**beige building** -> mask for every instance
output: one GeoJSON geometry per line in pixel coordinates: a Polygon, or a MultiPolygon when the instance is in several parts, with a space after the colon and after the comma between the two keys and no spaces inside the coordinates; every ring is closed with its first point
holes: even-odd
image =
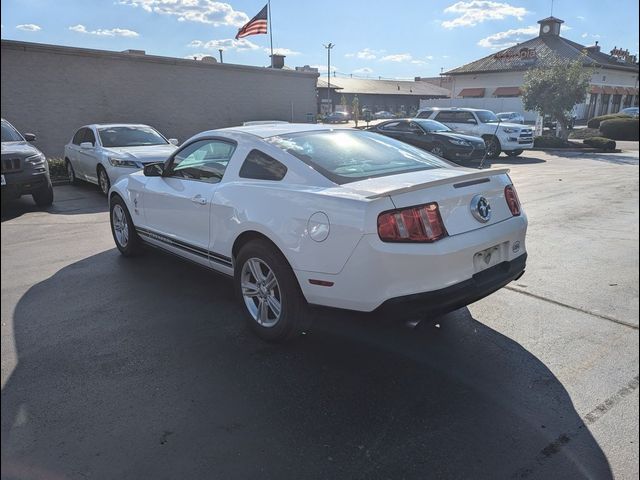
{"type": "Polygon", "coordinates": [[[540,27],[539,36],[444,73],[448,78],[447,86],[451,91],[451,98],[444,100],[430,100],[422,102],[422,106],[451,106],[484,108],[495,111],[516,111],[524,114],[525,118],[530,121],[535,119],[536,113],[524,111],[520,96],[525,73],[533,67],[550,66],[557,62],[583,59],[585,64],[594,68],[590,90],[585,103],[575,107],[574,112],[578,119],[586,119],[598,115],[616,112],[625,107],[638,105],[638,78],[639,70],[637,57],[622,49],[614,48],[609,54],[602,52],[599,45],[583,46],[559,35],[563,21],[553,16],[539,21],[540,27]]]}

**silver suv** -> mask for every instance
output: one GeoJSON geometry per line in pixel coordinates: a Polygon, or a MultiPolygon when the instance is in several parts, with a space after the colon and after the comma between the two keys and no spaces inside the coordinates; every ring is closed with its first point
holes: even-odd
{"type": "Polygon", "coordinates": [[[483,138],[485,142],[488,158],[497,158],[502,151],[509,156],[518,156],[526,149],[533,148],[533,128],[522,124],[502,122],[492,111],[468,108],[455,108],[433,108],[421,109],[415,117],[435,120],[446,125],[456,132],[483,138]]]}

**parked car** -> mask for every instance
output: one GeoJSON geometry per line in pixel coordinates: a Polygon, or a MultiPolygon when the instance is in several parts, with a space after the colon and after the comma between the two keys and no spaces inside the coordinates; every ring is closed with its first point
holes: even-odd
{"type": "Polygon", "coordinates": [[[386,121],[370,128],[370,130],[402,141],[423,149],[441,157],[455,162],[464,163],[479,162],[485,155],[485,145],[483,139],[453,132],[450,128],[434,120],[416,118],[386,121]]]}
{"type": "Polygon", "coordinates": [[[387,111],[379,111],[374,113],[374,119],[392,119],[396,118],[396,115],[391,112],[387,111]]]}
{"type": "Polygon", "coordinates": [[[2,201],[19,198],[23,195],[30,194],[37,205],[43,207],[51,205],[54,199],[53,189],[50,177],[48,164],[44,154],[31,144],[36,138],[34,134],[30,133],[21,134],[18,130],[5,119],[1,119],[1,193],[2,201]]]}
{"type": "Polygon", "coordinates": [[[524,124],[525,120],[523,115],[517,112],[503,112],[495,114],[500,120],[502,122],[509,123],[513,123],[524,124]]]}
{"type": "Polygon", "coordinates": [[[640,114],[639,107],[628,107],[623,109],[618,113],[625,115],[632,116],[630,117],[638,118],[640,114]]]}
{"type": "Polygon", "coordinates": [[[323,120],[323,123],[346,123],[350,120],[350,115],[346,112],[333,112],[326,115],[323,120]]]}
{"type": "Polygon", "coordinates": [[[141,169],[149,162],[163,161],[176,150],[177,139],[167,139],[155,129],[149,126],[140,124],[93,124],[79,128],[64,149],[65,160],[69,181],[74,185],[77,181],[82,180],[99,185],[102,192],[106,195],[110,187],[120,176],[129,174],[141,169]]]}
{"type": "MultiPolygon", "coordinates": [[[[465,108],[442,108],[437,110],[429,109],[427,118],[439,121],[459,133],[484,138],[488,158],[497,158],[503,152],[510,156],[520,155],[526,149],[533,148],[533,128],[515,123],[502,122],[494,113],[488,110],[465,108]]],[[[422,110],[418,113],[417,118],[424,118],[422,110]]]]}
{"type": "Polygon", "coordinates": [[[473,172],[455,167],[429,153],[399,141],[372,132],[353,129],[332,129],[322,125],[286,124],[226,128],[198,133],[165,161],[146,165],[143,171],[122,177],[113,185],[109,197],[111,228],[116,246],[125,257],[138,253],[143,244],[150,244],[231,277],[250,327],[265,340],[282,341],[308,327],[308,304],[363,311],[392,307],[395,315],[410,309],[437,315],[479,300],[522,275],[525,267],[525,237],[527,222],[506,169],[493,169],[473,172]]]}

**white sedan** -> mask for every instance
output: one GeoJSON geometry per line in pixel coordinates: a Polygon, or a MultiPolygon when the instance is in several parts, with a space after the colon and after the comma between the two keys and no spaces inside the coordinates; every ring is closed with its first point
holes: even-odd
{"type": "Polygon", "coordinates": [[[147,163],[166,160],[176,149],[177,139],[167,139],[155,129],[147,125],[131,124],[94,124],[81,127],[76,132],[64,149],[65,162],[69,181],[74,185],[79,179],[98,185],[106,196],[110,188],[111,184],[116,182],[120,176],[129,174],[142,168],[147,163]]]}
{"type": "Polygon", "coordinates": [[[237,127],[203,132],[191,138],[165,162],[146,165],[144,171],[121,178],[109,192],[111,226],[116,246],[125,257],[138,253],[143,244],[150,244],[234,278],[235,286],[251,328],[265,340],[283,341],[306,327],[308,304],[363,311],[390,307],[395,316],[406,311],[408,305],[428,314],[440,314],[472,303],[520,277],[525,270],[525,239],[527,220],[506,169],[475,171],[459,168],[405,143],[371,132],[306,124],[282,124],[237,127]]]}

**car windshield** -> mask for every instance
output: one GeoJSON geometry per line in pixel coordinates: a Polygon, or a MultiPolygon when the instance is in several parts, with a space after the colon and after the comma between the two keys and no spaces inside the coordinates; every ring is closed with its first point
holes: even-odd
{"type": "Polygon", "coordinates": [[[167,142],[157,131],[150,127],[136,126],[121,126],[117,127],[110,127],[98,129],[101,142],[104,147],[121,147],[144,146],[168,144],[167,142]]]}
{"type": "Polygon", "coordinates": [[[439,122],[432,120],[416,119],[412,122],[417,124],[421,127],[428,132],[451,132],[451,129],[445,125],[439,122]]]}
{"type": "Polygon", "coordinates": [[[494,112],[481,110],[482,111],[476,111],[476,114],[478,118],[481,123],[496,123],[500,121],[499,118],[493,113],[494,112]]]}
{"type": "Polygon", "coordinates": [[[307,132],[270,137],[265,140],[295,156],[337,184],[343,184],[368,178],[398,174],[414,171],[448,167],[449,165],[424,151],[387,137],[366,131],[334,130],[307,132]]]}
{"type": "Polygon", "coordinates": [[[11,142],[22,141],[24,140],[20,133],[7,122],[2,121],[1,124],[1,142],[11,142]]]}

